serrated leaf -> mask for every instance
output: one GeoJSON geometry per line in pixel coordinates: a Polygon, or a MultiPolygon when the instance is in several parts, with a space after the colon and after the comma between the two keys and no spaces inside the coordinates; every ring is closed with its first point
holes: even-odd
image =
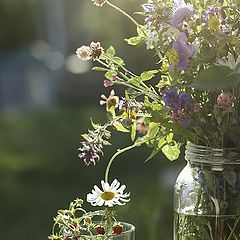
{"type": "Polygon", "coordinates": [[[134,122],[131,127],[131,140],[134,141],[135,140],[137,127],[136,126],[136,122],[134,122]]]}
{"type": "Polygon", "coordinates": [[[115,47],[111,46],[107,49],[106,53],[111,56],[115,56],[116,53],[114,48],[115,47]]]}
{"type": "Polygon", "coordinates": [[[123,126],[120,122],[116,122],[112,125],[116,128],[117,131],[122,132],[131,132],[123,126]]]}
{"type": "Polygon", "coordinates": [[[108,71],[109,69],[101,67],[93,67],[92,70],[97,71],[108,71]]]}
{"type": "Polygon", "coordinates": [[[199,74],[195,79],[191,85],[193,87],[202,90],[216,91],[228,88],[233,88],[240,84],[240,74],[234,73],[233,72],[229,67],[223,66],[214,66],[207,69],[202,70],[199,74]]]}
{"type": "Polygon", "coordinates": [[[170,145],[168,144],[162,147],[162,151],[167,158],[171,161],[176,160],[179,156],[180,152],[180,148],[178,144],[170,145]]]}

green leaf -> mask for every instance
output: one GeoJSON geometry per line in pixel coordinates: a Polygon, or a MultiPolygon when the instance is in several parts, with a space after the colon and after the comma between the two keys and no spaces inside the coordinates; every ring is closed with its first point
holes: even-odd
{"type": "Polygon", "coordinates": [[[103,140],[103,145],[107,145],[110,146],[111,144],[109,141],[105,140],[103,140]]]}
{"type": "Polygon", "coordinates": [[[112,125],[116,128],[117,131],[122,132],[129,132],[129,130],[124,127],[120,122],[116,122],[112,125]]]}
{"type": "Polygon", "coordinates": [[[161,151],[161,149],[157,147],[155,147],[149,156],[145,161],[146,162],[148,162],[150,160],[161,151]]]}
{"type": "Polygon", "coordinates": [[[169,133],[166,137],[166,140],[168,144],[172,142],[173,137],[173,133],[169,133]]]}
{"type": "Polygon", "coordinates": [[[132,77],[134,78],[130,78],[128,81],[128,83],[129,83],[135,86],[139,86],[140,84],[140,82],[138,78],[132,77]]]}
{"type": "Polygon", "coordinates": [[[110,70],[105,73],[105,77],[110,80],[114,79],[112,78],[116,76],[117,76],[117,72],[112,70],[110,70]]]}
{"type": "Polygon", "coordinates": [[[86,140],[87,142],[89,139],[88,134],[82,134],[82,136],[81,134],[82,138],[86,140]]]}
{"type": "Polygon", "coordinates": [[[100,127],[100,125],[94,123],[92,119],[93,118],[90,118],[91,124],[94,129],[99,129],[100,127]]]}
{"type": "Polygon", "coordinates": [[[162,147],[162,151],[167,158],[171,161],[175,160],[179,157],[180,151],[180,147],[177,143],[173,145],[170,145],[168,144],[162,147]]]}
{"type": "Polygon", "coordinates": [[[146,81],[152,79],[154,77],[157,72],[158,74],[158,71],[156,70],[152,70],[150,71],[146,71],[141,74],[141,76],[140,76],[142,81],[146,81]]]}
{"type": "Polygon", "coordinates": [[[118,64],[119,65],[123,65],[124,64],[124,60],[119,57],[113,57],[113,59],[112,59],[114,63],[118,64]]]}
{"type": "Polygon", "coordinates": [[[108,71],[109,69],[101,67],[93,67],[92,70],[99,71],[108,71]]]}
{"type": "Polygon", "coordinates": [[[136,123],[135,121],[132,125],[131,130],[131,140],[134,141],[136,136],[136,123]]]}
{"type": "Polygon", "coordinates": [[[106,53],[111,56],[114,56],[116,54],[115,50],[113,46],[111,46],[107,49],[106,53]]]}
{"type": "Polygon", "coordinates": [[[167,145],[167,143],[164,137],[160,137],[162,138],[159,138],[158,143],[158,148],[161,149],[166,143],[167,145]]]}
{"type": "Polygon", "coordinates": [[[157,134],[159,130],[159,124],[158,123],[150,122],[149,125],[149,130],[147,134],[148,136],[148,138],[154,138],[157,134]]]}
{"type": "Polygon", "coordinates": [[[142,42],[143,42],[144,39],[140,36],[135,36],[137,37],[132,37],[128,39],[124,39],[129,45],[133,45],[134,46],[142,42]]]}
{"type": "Polygon", "coordinates": [[[209,68],[202,70],[192,83],[191,86],[192,87],[202,90],[216,91],[228,88],[233,88],[240,84],[240,74],[234,73],[233,72],[229,67],[223,66],[213,66],[209,68]]]}
{"type": "Polygon", "coordinates": [[[144,37],[146,36],[144,29],[144,26],[142,25],[138,25],[137,28],[137,32],[139,36],[144,37]]]}

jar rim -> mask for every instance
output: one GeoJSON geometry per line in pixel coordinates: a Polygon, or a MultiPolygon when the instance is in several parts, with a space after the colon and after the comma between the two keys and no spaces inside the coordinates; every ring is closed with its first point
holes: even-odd
{"type": "Polygon", "coordinates": [[[185,159],[190,162],[201,163],[205,163],[215,165],[235,165],[240,164],[240,148],[226,148],[228,147],[220,148],[214,148],[202,145],[192,144],[194,143],[188,142],[187,142],[185,154],[185,159]]]}

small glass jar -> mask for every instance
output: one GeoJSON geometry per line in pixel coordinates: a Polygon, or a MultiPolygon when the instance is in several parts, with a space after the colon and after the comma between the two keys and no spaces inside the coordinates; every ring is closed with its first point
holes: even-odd
{"type": "Polygon", "coordinates": [[[214,149],[207,147],[188,143],[186,147],[185,157],[187,164],[179,175],[176,181],[174,193],[174,240],[240,240],[240,149],[232,148],[214,149]]]}
{"type": "Polygon", "coordinates": [[[113,234],[105,236],[97,235],[81,235],[81,239],[84,240],[135,240],[135,228],[132,224],[124,222],[121,222],[122,227],[123,225],[123,230],[121,234],[113,234]]]}

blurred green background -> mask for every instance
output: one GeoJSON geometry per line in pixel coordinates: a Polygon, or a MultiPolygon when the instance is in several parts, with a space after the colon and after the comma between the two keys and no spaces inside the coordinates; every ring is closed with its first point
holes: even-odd
{"type": "MultiPolygon", "coordinates": [[[[70,201],[78,197],[84,198],[94,184],[100,184],[108,160],[117,148],[121,148],[131,143],[128,135],[123,134],[119,135],[114,133],[112,137],[112,147],[106,147],[104,158],[95,166],[86,167],[78,157],[78,149],[81,140],[80,136],[90,127],[90,116],[97,122],[105,122],[105,108],[98,106],[101,93],[109,94],[110,89],[103,89],[103,82],[104,78],[101,73],[91,72],[92,63],[79,61],[75,55],[76,48],[92,41],[100,41],[106,49],[110,44],[116,48],[118,55],[125,59],[130,68],[138,74],[143,69],[151,68],[155,65],[154,52],[144,50],[146,46],[133,47],[127,46],[123,39],[135,35],[135,29],[129,21],[108,7],[101,8],[94,6],[90,0],[0,0],[0,25],[1,29],[0,46],[0,227],[1,239],[23,240],[28,239],[40,240],[46,239],[50,233],[56,211],[61,208],[67,208],[70,201]]],[[[173,214],[173,187],[176,177],[184,164],[182,159],[171,163],[160,154],[149,163],[143,163],[150,151],[143,147],[124,154],[117,159],[112,167],[111,178],[118,178],[120,182],[127,184],[127,190],[131,192],[131,202],[123,207],[118,207],[119,219],[133,223],[136,227],[136,240],[172,240],[173,214]]],[[[130,0],[114,1],[129,12],[136,12],[141,10],[140,5],[142,1],[130,0]]],[[[115,89],[116,94],[121,94],[124,89],[115,89]]],[[[87,208],[92,208],[86,203],[87,208]]]]}

